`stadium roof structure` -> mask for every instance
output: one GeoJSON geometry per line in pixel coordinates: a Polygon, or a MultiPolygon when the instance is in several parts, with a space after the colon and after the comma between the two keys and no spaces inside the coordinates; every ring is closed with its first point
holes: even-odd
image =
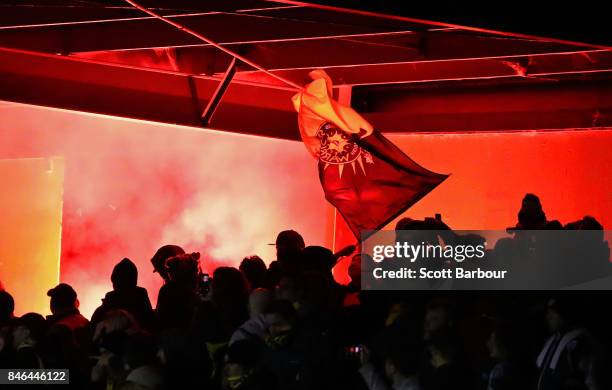
{"type": "Polygon", "coordinates": [[[383,132],[469,132],[574,129],[612,127],[612,34],[568,34],[567,30],[537,27],[537,23],[513,24],[498,16],[454,13],[439,6],[405,8],[400,11],[383,9],[378,2],[308,3],[284,0],[8,0],[0,3],[0,100],[287,139],[300,139],[290,97],[307,81],[309,71],[322,67],[333,78],[338,98],[350,103],[383,132]]]}

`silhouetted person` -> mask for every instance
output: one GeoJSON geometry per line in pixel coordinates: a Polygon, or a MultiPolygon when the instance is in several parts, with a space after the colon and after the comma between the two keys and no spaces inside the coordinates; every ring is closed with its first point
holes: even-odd
{"type": "Polygon", "coordinates": [[[418,377],[419,357],[422,352],[422,346],[414,340],[414,335],[403,334],[397,337],[384,348],[384,373],[385,381],[382,375],[369,360],[369,350],[361,346],[360,357],[362,365],[359,372],[367,386],[368,390],[421,390],[422,388],[418,377]]]}
{"type": "Polygon", "coordinates": [[[533,376],[533,368],[522,348],[522,340],[523,336],[520,329],[516,324],[511,325],[503,323],[497,325],[491,334],[487,342],[487,347],[492,364],[492,366],[486,378],[486,390],[504,390],[527,389],[532,382],[533,376]]]}
{"type": "Polygon", "coordinates": [[[170,258],[176,256],[185,254],[185,252],[180,246],[174,245],[164,245],[158,249],[154,255],[151,259],[151,262],[154,268],[154,272],[159,273],[159,274],[165,282],[169,281],[169,277],[166,265],[166,261],[170,258]]]}
{"type": "Polygon", "coordinates": [[[40,369],[45,367],[40,353],[39,345],[46,331],[46,321],[42,315],[35,313],[28,313],[15,320],[15,325],[13,329],[12,341],[14,353],[12,360],[12,364],[13,368],[23,368],[40,369]]]}
{"type": "Polygon", "coordinates": [[[299,386],[304,379],[300,372],[304,369],[304,360],[300,353],[294,349],[292,344],[297,336],[298,319],[295,310],[289,301],[279,300],[275,300],[271,305],[269,312],[265,314],[265,321],[267,325],[267,334],[265,338],[266,349],[262,359],[265,369],[270,371],[278,378],[280,389],[286,389],[301,388],[299,386]]]}
{"type": "Polygon", "coordinates": [[[602,278],[610,275],[612,266],[610,262],[610,249],[608,241],[605,240],[604,229],[603,225],[594,218],[590,216],[584,216],[582,219],[566,224],[564,229],[574,231],[566,234],[574,240],[564,242],[563,253],[567,259],[566,264],[574,266],[574,269],[568,269],[572,276],[576,277],[578,282],[602,278]]]}
{"type": "Polygon", "coordinates": [[[455,310],[450,303],[435,301],[428,305],[425,316],[423,333],[428,357],[428,362],[422,379],[425,390],[472,389],[476,386],[475,378],[463,352],[457,328],[457,318],[455,310]]]}
{"type": "Polygon", "coordinates": [[[131,260],[124,258],[114,268],[111,275],[111,279],[113,286],[113,291],[107,293],[101,306],[97,308],[92,317],[92,324],[96,324],[103,319],[107,312],[111,310],[122,309],[127,311],[133,315],[140,325],[146,328],[151,328],[154,323],[154,313],[146,289],[137,286],[138,272],[136,266],[131,260]]]}
{"type": "Polygon", "coordinates": [[[278,384],[276,378],[270,373],[262,369],[259,363],[261,359],[261,349],[257,342],[253,340],[242,340],[234,343],[227,349],[224,360],[222,380],[222,390],[274,390],[278,388],[278,384]]]}
{"type": "Polygon", "coordinates": [[[249,296],[249,319],[234,331],[230,339],[230,345],[240,340],[263,338],[267,325],[266,325],[264,316],[268,311],[273,298],[273,294],[270,290],[262,288],[254,289],[249,296]]]}
{"type": "Polygon", "coordinates": [[[269,310],[265,315],[265,320],[268,328],[262,360],[264,369],[274,374],[279,380],[279,388],[284,389],[329,389],[338,388],[333,385],[334,367],[331,363],[330,351],[333,343],[321,333],[317,327],[313,327],[300,319],[291,302],[284,300],[276,300],[271,303],[269,310]]]}
{"type": "Polygon", "coordinates": [[[244,276],[238,269],[231,267],[219,267],[214,271],[211,286],[211,299],[200,303],[195,324],[198,333],[206,342],[219,343],[227,343],[235,330],[249,318],[248,309],[249,289],[247,280],[244,276]]]}
{"type": "Polygon", "coordinates": [[[198,301],[197,289],[199,269],[199,254],[185,254],[172,257],[166,261],[166,269],[169,280],[160,288],[158,298],[156,310],[160,327],[164,329],[177,327],[186,328],[190,326],[193,320],[198,301]]]}
{"type": "Polygon", "coordinates": [[[248,318],[248,299],[250,292],[249,286],[243,274],[233,267],[219,267],[214,271],[212,283],[211,287],[212,291],[212,301],[219,310],[221,315],[227,318],[229,327],[237,327],[248,318]]]}
{"type": "Polygon", "coordinates": [[[446,238],[455,236],[449,226],[439,219],[428,217],[422,220],[417,220],[406,217],[401,219],[397,222],[395,227],[396,237],[396,241],[421,242],[417,240],[422,240],[429,243],[437,243],[438,234],[442,235],[446,241],[446,238]],[[426,232],[428,231],[436,231],[434,232],[426,232]]]}
{"type": "Polygon", "coordinates": [[[82,346],[86,344],[89,340],[89,321],[79,313],[79,302],[75,291],[69,284],[61,283],[49,290],[47,294],[50,298],[50,308],[52,315],[46,317],[50,326],[58,324],[67,326],[73,333],[78,344],[82,346]]]}
{"type": "Polygon", "coordinates": [[[531,193],[527,193],[522,200],[521,208],[518,213],[518,222],[514,228],[514,229],[527,230],[536,230],[544,228],[547,222],[547,219],[542,207],[539,197],[531,193]]]}
{"type": "Polygon", "coordinates": [[[165,382],[168,384],[168,388],[180,390],[203,389],[208,388],[212,371],[212,364],[205,344],[191,333],[183,329],[168,329],[161,332],[160,337],[160,350],[159,355],[163,366],[165,382]]]}
{"type": "Polygon", "coordinates": [[[352,245],[342,249],[342,250],[335,254],[330,249],[320,246],[308,246],[302,250],[302,265],[301,269],[304,275],[313,274],[311,277],[321,281],[319,287],[316,286],[317,280],[310,290],[315,290],[312,292],[324,292],[325,296],[322,297],[324,300],[323,304],[329,309],[334,310],[338,309],[342,306],[346,293],[346,287],[336,282],[333,275],[333,269],[336,264],[338,259],[346,253],[350,253],[355,249],[352,245]]]}
{"type": "Polygon", "coordinates": [[[268,310],[272,300],[273,296],[272,292],[269,290],[261,288],[252,291],[249,297],[249,314],[250,318],[265,314],[268,310]]]}
{"type": "Polygon", "coordinates": [[[293,230],[287,230],[279,233],[275,242],[277,259],[269,264],[268,271],[266,277],[266,287],[273,288],[277,285],[283,272],[296,272],[301,269],[302,255],[302,251],[305,247],[304,239],[299,233],[293,230]]]}
{"type": "Polygon", "coordinates": [[[282,275],[278,284],[275,290],[275,298],[278,299],[290,302],[296,310],[300,308],[304,302],[306,291],[304,281],[301,274],[287,273],[282,275]]]}
{"type": "Polygon", "coordinates": [[[310,270],[325,273],[329,273],[331,276],[331,271],[337,260],[332,251],[327,248],[320,246],[309,246],[302,249],[303,269],[306,270],[310,270]]]}
{"type": "Polygon", "coordinates": [[[265,286],[265,282],[267,267],[263,260],[258,256],[250,256],[243,259],[239,267],[240,271],[244,274],[250,285],[251,289],[261,288],[265,286]]]}
{"type": "Polygon", "coordinates": [[[123,360],[126,342],[128,337],[127,333],[119,330],[115,330],[108,333],[104,333],[98,341],[97,345],[98,347],[97,361],[91,370],[91,382],[98,385],[97,388],[109,388],[114,389],[122,383],[126,374],[126,369],[123,360]]]}
{"type": "Polygon", "coordinates": [[[127,340],[131,336],[139,332],[139,328],[133,316],[125,310],[117,309],[108,312],[103,320],[97,325],[93,340],[96,350],[97,361],[91,370],[91,381],[100,385],[115,386],[121,384],[127,373],[123,358],[125,353],[127,340]]]}
{"type": "Polygon", "coordinates": [[[539,376],[537,386],[539,390],[600,389],[601,370],[599,358],[596,348],[596,344],[586,329],[582,328],[579,323],[583,316],[581,312],[581,302],[574,296],[559,296],[549,300],[546,317],[548,327],[552,334],[543,347],[536,361],[539,371],[539,376]]]}
{"type": "Polygon", "coordinates": [[[9,293],[4,290],[0,290],[0,367],[5,367],[10,356],[10,344],[12,341],[12,329],[14,318],[14,309],[15,305],[13,297],[9,293]]]}
{"type": "Polygon", "coordinates": [[[11,294],[4,290],[0,290],[0,329],[5,326],[8,326],[14,318],[14,311],[15,303],[13,298],[11,294]]]}
{"type": "Polygon", "coordinates": [[[371,262],[371,257],[366,254],[361,254],[359,253],[352,256],[348,269],[348,273],[350,280],[346,286],[345,293],[343,300],[343,306],[355,306],[360,305],[361,286],[362,278],[362,256],[367,256],[371,262]]]}
{"type": "Polygon", "coordinates": [[[149,390],[159,390],[163,389],[163,377],[161,373],[161,368],[157,362],[157,344],[153,335],[146,333],[137,333],[127,338],[123,358],[124,367],[127,371],[126,382],[141,386],[149,390]]]}
{"type": "Polygon", "coordinates": [[[49,328],[41,344],[44,364],[46,369],[69,369],[70,377],[70,381],[69,388],[80,389],[88,388],[90,364],[86,351],[78,346],[72,332],[66,325],[56,324],[49,328]]]}
{"type": "Polygon", "coordinates": [[[361,287],[362,260],[362,256],[367,256],[371,259],[370,255],[357,253],[351,258],[351,262],[348,268],[348,274],[350,278],[350,282],[347,286],[350,292],[360,291],[361,287]]]}
{"type": "Polygon", "coordinates": [[[276,248],[277,260],[282,262],[287,260],[290,261],[295,253],[300,251],[304,249],[305,245],[303,237],[297,232],[293,230],[287,230],[279,233],[276,240],[275,244],[276,248]]]}

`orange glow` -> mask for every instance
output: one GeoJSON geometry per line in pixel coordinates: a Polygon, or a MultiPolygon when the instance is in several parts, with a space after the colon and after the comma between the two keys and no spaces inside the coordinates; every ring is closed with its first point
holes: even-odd
{"type": "Polygon", "coordinates": [[[592,215],[608,228],[612,227],[612,213],[609,190],[612,186],[612,178],[609,173],[612,166],[612,129],[608,130],[537,132],[528,133],[443,135],[404,135],[389,137],[416,160],[436,171],[451,173],[449,179],[410,210],[410,216],[421,218],[441,212],[444,221],[455,229],[504,229],[515,224],[522,197],[527,191],[539,195],[548,219],[557,219],[564,223],[579,219],[585,215],[592,215]]]}
{"type": "Polygon", "coordinates": [[[15,311],[17,316],[32,311],[49,315],[49,300],[45,293],[58,283],[62,209],[62,192],[64,171],[62,158],[36,158],[26,159],[0,160],[0,173],[3,189],[0,193],[0,208],[2,215],[0,219],[0,276],[5,288],[14,296],[16,305],[15,311]]]}
{"type": "MultiPolygon", "coordinates": [[[[140,284],[148,289],[152,302],[156,300],[160,279],[152,270],[148,259],[162,243],[175,243],[202,254],[206,270],[210,271],[219,264],[238,265],[243,256],[257,253],[267,262],[274,260],[274,248],[268,245],[280,230],[293,228],[304,234],[307,245],[329,245],[333,237],[336,249],[355,240],[338,217],[333,230],[333,214],[325,203],[317,175],[316,163],[301,143],[238,135],[141,121],[0,102],[0,158],[65,156],[65,169],[61,280],[73,285],[78,292],[83,312],[88,316],[111,288],[110,275],[113,266],[126,255],[139,266],[140,284]]],[[[612,224],[609,192],[612,142],[612,129],[539,132],[452,134],[389,135],[390,139],[422,165],[440,173],[451,173],[451,177],[408,211],[405,216],[421,218],[439,213],[450,226],[457,229],[502,229],[514,225],[522,197],[527,191],[539,195],[548,218],[567,223],[588,214],[594,216],[608,229],[612,224]]],[[[46,284],[40,292],[28,291],[27,295],[44,303],[44,308],[21,306],[22,298],[17,299],[20,312],[34,310],[47,311],[46,284]]],[[[22,262],[17,262],[15,271],[2,264],[2,280],[9,291],[16,284],[8,278],[15,275],[24,276],[22,262]]],[[[337,280],[347,282],[345,259],[335,270],[337,280]]],[[[24,203],[32,200],[14,197],[24,203]]],[[[36,219],[28,224],[36,227],[36,219]]]]}
{"type": "MultiPolygon", "coordinates": [[[[612,158],[612,129],[565,131],[497,133],[400,135],[387,135],[390,139],[417,162],[434,171],[452,174],[446,181],[416,204],[403,215],[420,219],[440,213],[444,222],[454,229],[502,230],[516,224],[522,198],[528,192],[537,194],[540,198],[548,219],[557,219],[563,224],[580,219],[587,214],[593,216],[607,229],[612,228],[612,206],[610,197],[612,158]]],[[[355,240],[339,217],[336,238],[337,247],[355,240]]],[[[336,278],[346,282],[346,260],[335,269],[336,278]]],[[[394,228],[395,220],[387,228],[394,228]]]]}

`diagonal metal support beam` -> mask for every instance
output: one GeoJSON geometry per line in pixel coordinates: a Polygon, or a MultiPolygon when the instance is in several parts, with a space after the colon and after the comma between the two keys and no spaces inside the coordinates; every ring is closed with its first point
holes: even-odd
{"type": "Polygon", "coordinates": [[[231,61],[229,66],[224,74],[222,81],[219,84],[208,104],[202,114],[202,123],[204,127],[208,127],[213,116],[222,99],[230,84],[236,72],[236,59],[234,56],[231,61]]]}
{"type": "Polygon", "coordinates": [[[179,30],[184,32],[202,41],[211,45],[219,50],[264,73],[276,79],[285,84],[294,88],[298,91],[302,89],[300,85],[276,75],[268,71],[264,68],[236,52],[221,45],[215,41],[179,23],[173,21],[137,3],[133,0],[123,0],[126,2],[145,13],[146,13],[174,27],[179,30]]]}
{"type": "MultiPolygon", "coordinates": [[[[126,66],[12,49],[0,48],[0,100],[10,101],[113,116],[138,119],[205,129],[201,120],[202,108],[208,106],[208,100],[219,86],[218,78],[126,66]]],[[[271,88],[234,80],[223,97],[223,104],[217,108],[214,118],[215,129],[239,133],[297,140],[300,136],[290,98],[295,93],[290,89],[271,88]]]]}
{"type": "Polygon", "coordinates": [[[471,32],[489,34],[513,38],[542,41],[567,45],[607,50],[612,48],[609,44],[603,44],[580,42],[573,40],[562,39],[531,34],[498,30],[495,28],[489,28],[469,26],[462,24],[445,22],[422,18],[411,17],[370,11],[366,10],[329,5],[323,3],[298,1],[296,0],[265,0],[266,2],[279,3],[304,7],[310,7],[316,9],[366,17],[371,17],[383,19],[389,21],[403,22],[434,26],[445,28],[457,29],[471,32]]]}

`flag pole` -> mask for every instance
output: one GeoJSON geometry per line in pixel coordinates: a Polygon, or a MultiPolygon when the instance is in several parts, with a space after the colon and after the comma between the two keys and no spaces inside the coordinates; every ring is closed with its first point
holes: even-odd
{"type": "Polygon", "coordinates": [[[203,41],[248,65],[288,85],[297,91],[301,91],[303,88],[299,85],[283,77],[271,72],[254,62],[231,50],[217,43],[203,35],[180,24],[171,20],[168,18],[158,14],[132,0],[124,0],[134,7],[162,21],[175,27],[180,30],[185,32],[203,41]]]}

